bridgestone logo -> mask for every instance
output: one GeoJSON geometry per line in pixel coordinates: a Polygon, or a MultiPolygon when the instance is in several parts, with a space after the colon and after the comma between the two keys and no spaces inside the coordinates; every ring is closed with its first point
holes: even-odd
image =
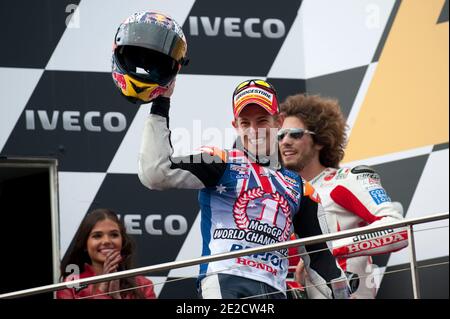
{"type": "Polygon", "coordinates": [[[260,89],[254,88],[250,89],[247,89],[240,93],[235,96],[235,101],[239,100],[241,98],[245,95],[252,94],[257,94],[262,95],[269,99],[270,101],[272,98],[272,94],[269,93],[260,89]]]}
{"type": "Polygon", "coordinates": [[[394,232],[394,230],[392,229],[386,229],[388,230],[379,231],[366,234],[364,234],[353,237],[353,242],[358,242],[367,240],[375,238],[378,238],[383,236],[388,235],[394,232]]]}

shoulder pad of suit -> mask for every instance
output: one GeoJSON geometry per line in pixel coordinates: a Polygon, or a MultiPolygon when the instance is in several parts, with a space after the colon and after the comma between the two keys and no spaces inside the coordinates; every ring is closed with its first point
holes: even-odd
{"type": "Polygon", "coordinates": [[[369,166],[364,165],[360,165],[351,169],[351,172],[354,174],[360,174],[364,173],[377,174],[377,173],[374,169],[369,166]]]}
{"type": "Polygon", "coordinates": [[[216,156],[220,158],[223,162],[226,162],[227,158],[227,151],[226,151],[214,146],[202,146],[198,149],[201,153],[205,153],[211,156],[216,156]]]}

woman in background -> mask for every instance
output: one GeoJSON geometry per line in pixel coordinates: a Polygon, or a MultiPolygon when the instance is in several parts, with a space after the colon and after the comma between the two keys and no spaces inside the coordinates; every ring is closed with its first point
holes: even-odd
{"type": "MultiPolygon", "coordinates": [[[[61,264],[61,274],[76,270],[76,272],[64,277],[64,282],[130,269],[132,263],[134,248],[130,238],[126,233],[124,225],[110,209],[96,209],[86,216],[82,222],[75,236],[74,244],[66,255],[61,264]]],[[[105,282],[64,289],[57,292],[57,299],[77,299],[81,298],[98,299],[155,299],[155,295],[152,282],[143,276],[127,278],[105,282]]]]}

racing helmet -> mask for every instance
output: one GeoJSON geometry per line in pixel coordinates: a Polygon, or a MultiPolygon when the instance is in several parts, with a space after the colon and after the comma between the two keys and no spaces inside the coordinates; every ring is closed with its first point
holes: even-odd
{"type": "Polygon", "coordinates": [[[182,66],[189,62],[186,56],[187,48],[187,43],[180,25],[170,17],[163,14],[149,11],[144,11],[133,14],[129,17],[119,26],[114,39],[112,58],[112,76],[115,84],[123,96],[133,103],[147,103],[166,91],[168,86],[175,77],[182,66]]]}

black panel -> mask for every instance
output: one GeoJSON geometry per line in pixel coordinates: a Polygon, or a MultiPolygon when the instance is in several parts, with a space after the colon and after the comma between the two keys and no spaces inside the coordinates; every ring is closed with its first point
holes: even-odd
{"type": "Polygon", "coordinates": [[[182,69],[182,73],[195,74],[242,75],[265,76],[269,71],[297,15],[301,0],[283,2],[283,6],[271,0],[254,0],[242,1],[236,0],[222,1],[196,0],[183,26],[183,30],[186,36],[188,45],[188,55],[191,60],[189,66],[182,69]]]}
{"type": "Polygon", "coordinates": [[[273,78],[268,78],[267,81],[273,85],[276,89],[278,97],[280,103],[284,101],[288,96],[306,92],[306,81],[304,80],[289,79],[273,78]]]}
{"type": "Polygon", "coordinates": [[[308,94],[318,94],[325,97],[329,97],[338,99],[342,111],[345,117],[348,117],[359,90],[368,66],[366,66],[356,68],[343,71],[314,78],[308,79],[306,83],[306,87],[308,94]]]}
{"type": "Polygon", "coordinates": [[[424,155],[415,157],[372,166],[380,175],[382,184],[393,201],[397,201],[403,204],[404,212],[406,214],[418,184],[424,168],[428,159],[428,155],[424,155]]]}
{"type": "Polygon", "coordinates": [[[44,68],[47,64],[63,33],[66,28],[66,20],[73,13],[73,9],[79,2],[79,0],[35,0],[31,1],[27,0],[17,0],[13,1],[0,1],[0,19],[4,28],[1,37],[2,46],[0,52],[0,66],[5,67],[13,67],[44,68]]]}
{"type": "Polygon", "coordinates": [[[198,299],[197,289],[196,284],[197,280],[194,278],[189,278],[178,280],[180,278],[172,278],[168,277],[166,282],[158,298],[163,299],[198,299]]]}
{"type": "MultiPolygon", "coordinates": [[[[419,283],[421,298],[428,299],[449,299],[449,256],[418,262],[419,267],[441,263],[446,263],[446,264],[423,268],[419,268],[419,283]]],[[[382,283],[377,295],[377,299],[412,299],[413,295],[411,273],[409,269],[404,271],[385,274],[383,277],[382,283]]],[[[403,264],[396,266],[386,268],[387,272],[410,268],[410,264],[403,264]]]]}
{"type": "Polygon", "coordinates": [[[63,171],[105,172],[109,166],[139,107],[130,103],[120,96],[109,73],[45,71],[19,119],[1,153],[6,155],[23,156],[38,156],[57,157],[59,161],[59,169],[63,171]]]}
{"type": "MultiPolygon", "coordinates": [[[[29,169],[26,176],[15,178],[11,176],[6,179],[0,179],[0,209],[2,229],[0,239],[2,243],[2,256],[0,264],[0,294],[49,284],[53,284],[52,242],[49,182],[49,173],[45,171],[34,169],[34,174],[29,169]]],[[[36,295],[28,298],[37,299],[47,299],[52,298],[52,293],[36,295]]],[[[19,176],[20,171],[15,170],[19,176]]],[[[11,168],[2,168],[6,170],[11,168]]]]}
{"type": "Polygon", "coordinates": [[[447,149],[449,148],[449,144],[448,142],[446,143],[438,144],[433,146],[432,152],[434,152],[447,149]]]}
{"type": "Polygon", "coordinates": [[[446,0],[441,12],[441,13],[437,22],[438,24],[441,23],[448,22],[449,20],[449,0],[446,0]]]}

